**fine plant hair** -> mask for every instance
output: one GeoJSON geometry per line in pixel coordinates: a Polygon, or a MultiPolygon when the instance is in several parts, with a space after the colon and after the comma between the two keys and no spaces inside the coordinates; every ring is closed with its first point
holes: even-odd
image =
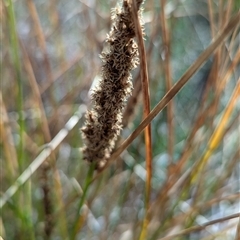
{"type": "MultiPolygon", "coordinates": [[[[91,110],[87,111],[85,118],[86,118],[85,126],[81,129],[83,138],[85,144],[82,149],[83,155],[83,159],[88,161],[96,163],[96,169],[100,168],[104,166],[109,158],[122,127],[122,116],[126,101],[132,92],[132,77],[130,71],[135,68],[136,68],[139,63],[138,52],[138,47],[134,39],[135,35],[134,24],[131,12],[131,6],[128,0],[124,0],[122,6],[113,9],[111,18],[113,23],[110,33],[106,36],[106,42],[109,46],[109,50],[104,52],[100,56],[102,60],[101,79],[98,85],[93,91],[91,96],[93,106],[91,110]]],[[[139,18],[141,18],[141,11],[139,8],[142,1],[137,1],[137,6],[139,18]]]]}

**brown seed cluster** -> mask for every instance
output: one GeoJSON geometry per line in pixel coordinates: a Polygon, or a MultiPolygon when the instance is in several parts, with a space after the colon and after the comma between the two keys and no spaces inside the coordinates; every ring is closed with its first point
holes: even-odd
{"type": "MultiPolygon", "coordinates": [[[[128,0],[124,0],[121,8],[119,7],[112,10],[112,18],[113,24],[110,32],[107,36],[106,41],[109,46],[109,51],[101,53],[102,64],[101,75],[101,79],[98,86],[93,90],[92,99],[93,106],[91,110],[87,112],[85,117],[86,119],[85,126],[81,129],[83,138],[85,144],[82,150],[84,160],[91,162],[96,162],[96,168],[100,168],[105,165],[115,145],[116,140],[120,133],[122,126],[122,113],[124,109],[126,101],[132,91],[131,75],[130,71],[135,68],[139,64],[137,44],[134,42],[133,37],[135,36],[134,25],[131,13],[131,7],[128,0]]],[[[138,10],[142,1],[137,1],[138,10]]]]}

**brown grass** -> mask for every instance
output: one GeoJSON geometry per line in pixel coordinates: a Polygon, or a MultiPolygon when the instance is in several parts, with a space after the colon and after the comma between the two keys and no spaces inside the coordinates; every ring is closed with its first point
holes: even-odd
{"type": "MultiPolygon", "coordinates": [[[[84,124],[86,109],[94,109],[89,90],[92,86],[93,79],[101,79],[102,65],[109,67],[111,73],[113,64],[103,65],[98,56],[100,52],[109,52],[109,46],[103,42],[112,25],[110,9],[117,3],[104,1],[89,1],[65,2],[61,0],[48,2],[27,0],[26,5],[19,1],[6,0],[0,4],[2,26],[1,43],[3,47],[1,51],[0,132],[1,193],[0,198],[0,236],[5,239],[33,240],[38,239],[133,239],[155,240],[159,239],[240,239],[240,228],[238,207],[239,191],[238,173],[240,155],[239,140],[239,111],[240,81],[237,74],[240,60],[239,39],[239,4],[235,1],[144,1],[142,17],[145,22],[144,33],[137,9],[142,1],[126,1],[127,6],[132,4],[123,20],[131,20],[131,41],[135,39],[138,45],[140,67],[132,72],[134,89],[131,97],[120,106],[123,117],[120,141],[116,141],[116,146],[109,151],[108,162],[99,172],[94,172],[94,165],[82,161],[84,157],[80,149],[86,144],[78,129],[84,124]]],[[[113,110],[117,108],[115,102],[109,98],[107,103],[113,105],[113,110]]],[[[116,97],[116,91],[111,91],[111,97],[116,97]]],[[[105,109],[104,114],[108,117],[111,113],[105,109]]],[[[115,63],[121,58],[113,55],[115,63]]],[[[119,82],[114,77],[114,85],[119,82]]],[[[103,122],[103,128],[106,124],[106,118],[103,122]]]]}

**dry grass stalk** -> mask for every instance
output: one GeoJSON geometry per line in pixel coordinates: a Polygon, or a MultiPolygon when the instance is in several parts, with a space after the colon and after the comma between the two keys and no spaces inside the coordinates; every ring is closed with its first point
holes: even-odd
{"type": "MultiPolygon", "coordinates": [[[[49,239],[53,228],[52,217],[51,217],[53,210],[51,198],[50,196],[49,175],[51,168],[47,161],[42,165],[41,178],[41,185],[43,193],[43,202],[45,214],[45,234],[47,239],[49,239]]],[[[44,62],[48,80],[53,83],[53,78],[49,58],[47,52],[47,48],[44,34],[41,25],[35,4],[32,0],[28,0],[27,2],[30,14],[35,28],[36,37],[39,46],[42,52],[44,58],[44,62]]],[[[24,53],[25,64],[25,68],[28,75],[30,84],[34,94],[36,102],[40,110],[42,117],[42,122],[41,126],[44,134],[45,142],[50,142],[51,136],[46,116],[45,115],[43,104],[41,100],[41,96],[34,74],[31,64],[26,51],[22,44],[22,49],[24,53]]],[[[56,103],[53,94],[50,94],[51,102],[56,110],[56,103]]]]}
{"type": "Polygon", "coordinates": [[[33,161],[24,171],[18,178],[14,184],[4,193],[0,199],[0,209],[7,203],[18,190],[32,175],[48,158],[52,154],[56,151],[57,148],[67,136],[69,133],[76,125],[81,118],[83,113],[86,109],[82,106],[80,106],[78,111],[72,116],[66,124],[64,128],[60,130],[58,134],[53,138],[51,142],[47,144],[45,148],[42,151],[33,161]]]}
{"type": "MultiPolygon", "coordinates": [[[[109,51],[101,53],[101,56],[103,64],[101,74],[102,74],[102,78],[99,84],[93,91],[92,96],[93,108],[86,113],[86,121],[85,125],[82,129],[82,133],[85,144],[82,150],[84,160],[97,163],[96,169],[104,166],[109,158],[112,151],[115,145],[115,142],[120,134],[122,121],[122,114],[125,104],[125,102],[131,93],[132,89],[131,76],[130,71],[136,67],[139,63],[137,46],[133,39],[135,35],[133,20],[131,16],[131,8],[128,1],[124,0],[121,8],[118,7],[113,10],[112,15],[112,19],[113,23],[112,28],[106,40],[109,46],[109,51]]],[[[141,1],[138,1],[138,10],[140,5],[141,1]]]]}
{"type": "MultiPolygon", "coordinates": [[[[47,48],[44,34],[39,18],[36,7],[33,1],[31,0],[27,0],[27,4],[29,9],[29,12],[33,21],[35,31],[37,40],[40,48],[43,54],[44,58],[44,62],[48,78],[51,83],[53,80],[50,63],[49,60],[47,52],[47,48]]],[[[54,103],[55,105],[55,100],[54,103]]]]}
{"type": "MultiPolygon", "coordinates": [[[[209,105],[206,109],[202,109],[204,108],[200,106],[199,113],[193,126],[188,138],[185,146],[184,151],[178,161],[176,166],[173,171],[175,176],[177,176],[181,171],[183,167],[193,152],[192,143],[197,132],[199,128],[203,125],[206,120],[208,116],[208,113],[212,107],[213,106],[215,105],[215,98],[213,102],[213,103],[209,105]]],[[[240,59],[240,51],[238,51],[235,56],[230,66],[228,67],[223,75],[220,80],[221,84],[218,85],[216,89],[216,97],[220,95],[227,83],[234,70],[240,59]]]]}
{"type": "Polygon", "coordinates": [[[16,150],[13,145],[13,139],[11,129],[9,125],[9,121],[6,108],[2,97],[2,93],[0,90],[0,116],[1,114],[0,123],[0,128],[1,144],[3,144],[4,153],[5,153],[6,162],[6,166],[8,170],[8,176],[14,179],[17,175],[19,169],[16,150]]]}
{"type": "MultiPolygon", "coordinates": [[[[102,170],[106,169],[123,151],[131,144],[144,129],[157,115],[161,111],[166,107],[169,102],[182,88],[190,79],[202,65],[219,46],[220,43],[238,26],[239,22],[240,12],[232,18],[226,26],[219,34],[209,46],[205,50],[191,66],[173,87],[166,94],[149,114],[132,133],[119,147],[111,156],[108,162],[102,170]]],[[[100,175],[98,175],[93,179],[95,179],[100,175]]]]}
{"type": "MultiPolygon", "coordinates": [[[[28,48],[26,57],[23,49],[19,48],[23,81],[23,119],[27,125],[22,134],[26,161],[24,165],[27,169],[14,185],[7,167],[6,151],[16,150],[18,143],[18,134],[21,127],[17,121],[16,105],[17,87],[15,83],[15,67],[11,61],[8,28],[4,37],[3,60],[3,77],[10,81],[3,81],[3,100],[10,123],[9,127],[15,144],[5,147],[9,133],[5,132],[2,141],[3,159],[3,186],[10,189],[0,198],[0,206],[8,198],[8,203],[4,205],[2,226],[4,237],[26,239],[25,232],[32,232],[31,239],[44,237],[44,224],[49,224],[45,232],[48,238],[59,237],[63,239],[89,238],[104,239],[113,236],[117,239],[126,239],[125,230],[133,236],[128,239],[138,239],[139,232],[148,231],[146,238],[153,240],[168,236],[172,239],[198,237],[206,240],[229,237],[237,226],[237,219],[219,224],[214,225],[195,233],[189,232],[187,236],[170,237],[194,226],[202,225],[202,220],[209,221],[218,217],[212,217],[226,210],[235,210],[239,194],[232,195],[235,191],[237,173],[236,169],[240,150],[238,146],[239,135],[236,130],[239,119],[235,110],[228,122],[216,149],[208,162],[209,168],[204,169],[201,185],[191,184],[190,178],[196,169],[194,162],[200,159],[216,124],[226,108],[226,98],[229,98],[236,83],[236,72],[239,61],[238,40],[239,28],[234,29],[229,40],[221,42],[206,60],[213,59],[212,72],[207,81],[208,85],[204,88],[205,98],[193,88],[203,79],[197,79],[207,70],[198,66],[199,74],[184,86],[181,96],[177,97],[176,89],[180,90],[178,84],[171,89],[160,103],[163,89],[159,84],[158,77],[167,74],[162,57],[166,51],[161,51],[163,40],[160,24],[160,12],[155,7],[161,9],[161,2],[145,2],[146,12],[143,17],[146,22],[148,50],[153,49],[152,53],[147,51],[147,59],[152,87],[152,101],[159,101],[158,114],[165,106],[169,106],[171,98],[178,99],[175,115],[177,127],[174,133],[174,141],[181,144],[174,145],[174,156],[180,157],[171,169],[162,164],[162,156],[167,160],[167,131],[161,132],[169,122],[159,114],[152,123],[153,111],[146,117],[147,121],[137,129],[138,134],[134,133],[110,158],[107,165],[114,160],[118,163],[98,179],[80,194],[72,184],[72,180],[82,183],[86,178],[85,170],[78,158],[79,135],[75,130],[69,134],[70,125],[63,128],[65,121],[75,110],[76,106],[86,102],[86,96],[91,80],[96,74],[97,59],[96,54],[102,47],[102,35],[110,26],[106,10],[111,3],[95,1],[79,1],[73,12],[69,11],[71,7],[55,0],[51,3],[43,1],[41,5],[36,3],[38,18],[43,21],[42,30],[46,33],[47,53],[53,68],[53,82],[48,81],[42,50],[34,48],[40,37],[32,27],[36,26],[28,12],[27,5],[19,8],[20,2],[15,0],[18,36],[28,48]],[[156,157],[154,161],[154,178],[152,184],[153,197],[157,202],[152,204],[147,229],[142,223],[142,214],[147,208],[140,202],[144,197],[144,188],[147,170],[142,161],[142,155],[145,145],[141,136],[145,126],[150,123],[157,131],[153,131],[154,141],[152,149],[156,157]],[[55,169],[51,169],[44,185],[51,186],[40,200],[38,192],[42,192],[41,167],[53,150],[56,154],[58,162],[57,167],[61,169],[59,173],[55,169]],[[51,126],[55,120],[58,124],[54,131],[58,135],[50,144],[51,148],[43,148],[42,144],[46,143],[46,128],[50,127],[52,136],[54,136],[51,126]],[[55,113],[53,114],[52,104],[48,102],[50,91],[57,97],[55,113]],[[43,205],[48,194],[51,202],[44,203],[51,218],[49,222],[43,212],[43,205]],[[46,112],[46,119],[40,119],[40,104],[46,112]],[[65,6],[69,7],[67,12],[58,19],[56,15],[58,11],[62,12],[66,10],[65,6]],[[61,55],[61,36],[67,55],[61,55]],[[76,222],[75,238],[69,237],[76,222]],[[119,159],[115,154],[120,150],[125,152],[119,159]],[[69,135],[59,147],[65,133],[69,135]],[[81,49],[75,58],[71,58],[80,47],[81,49]],[[57,195],[62,199],[62,203],[55,200],[57,195]],[[75,23],[80,19],[84,26],[75,23]],[[183,112],[188,111],[187,120],[183,112]],[[15,190],[20,191],[11,198],[15,190]],[[42,120],[47,120],[44,128],[42,120]],[[96,219],[91,215],[91,211],[96,215],[96,219]],[[25,216],[29,216],[29,221],[25,221],[25,216]],[[39,97],[39,88],[43,94],[39,97]],[[90,211],[84,211],[87,205],[90,211]],[[149,30],[156,34],[149,35],[149,30]],[[84,54],[84,61],[79,60],[84,54]],[[125,149],[130,144],[129,152],[125,149]],[[40,153],[36,160],[32,159],[40,153]],[[213,216],[208,220],[209,213],[213,216]],[[80,207],[76,209],[77,201],[80,207]],[[157,141],[164,137],[164,141],[157,141]],[[48,203],[55,203],[51,207],[48,203]],[[191,101],[186,104],[187,98],[191,101]]],[[[183,71],[196,52],[203,51],[211,36],[213,43],[236,10],[235,1],[228,2],[221,0],[217,3],[212,0],[205,3],[203,9],[197,7],[203,3],[192,4],[188,10],[189,2],[171,4],[171,9],[167,8],[166,13],[171,19],[164,19],[165,23],[172,23],[168,33],[172,36],[172,57],[175,77],[183,71]],[[209,34],[210,26],[213,26],[214,34],[209,34]],[[185,43],[183,33],[189,34],[185,43]],[[206,7],[211,7],[212,17],[206,7]],[[187,11],[183,14],[179,14],[183,8],[187,11]],[[203,46],[195,45],[200,40],[203,46]]],[[[132,102],[128,100],[129,107],[135,107],[139,92],[136,87],[132,102]]],[[[140,76],[138,81],[133,81],[141,86],[140,76]]],[[[7,130],[3,124],[1,130],[7,130]]],[[[127,113],[128,118],[133,111],[127,113]]],[[[134,124],[141,120],[137,118],[134,124]]]]}
{"type": "Polygon", "coordinates": [[[215,35],[216,27],[214,21],[214,16],[213,11],[212,0],[208,0],[208,8],[210,21],[211,33],[213,39],[215,35]]]}
{"type": "Polygon", "coordinates": [[[169,240],[186,235],[190,233],[203,230],[207,227],[211,225],[226,221],[231,219],[238,218],[240,217],[240,213],[235,213],[237,214],[233,214],[226,217],[221,218],[207,222],[199,226],[194,226],[187,229],[185,229],[176,234],[165,237],[158,239],[159,240],[169,240]]]}
{"type": "MultiPolygon", "coordinates": [[[[163,39],[163,41],[165,52],[163,61],[164,63],[165,80],[166,84],[166,92],[170,90],[172,86],[172,82],[171,63],[170,58],[171,54],[170,49],[171,51],[170,36],[170,35],[165,12],[166,0],[161,0],[161,16],[160,14],[161,20],[161,24],[163,39]]],[[[174,130],[174,123],[173,114],[174,108],[173,101],[170,101],[167,107],[167,114],[168,134],[168,148],[169,162],[172,163],[173,161],[173,156],[174,148],[173,150],[174,142],[174,135],[175,137],[174,130]]]]}
{"type": "Polygon", "coordinates": [[[42,121],[41,126],[44,137],[45,143],[50,142],[51,140],[51,136],[48,124],[48,121],[45,112],[43,104],[41,97],[41,94],[36,80],[32,66],[28,55],[25,47],[21,41],[20,42],[20,46],[23,54],[24,64],[25,69],[28,77],[30,86],[33,93],[34,102],[39,110],[41,114],[41,119],[42,121]]]}
{"type": "MultiPolygon", "coordinates": [[[[141,93],[142,85],[140,80],[139,82],[140,76],[140,71],[136,76],[134,81],[134,88],[131,96],[128,101],[125,111],[123,115],[123,127],[124,129],[135,116],[137,112],[136,108],[140,101],[141,97],[141,93]]],[[[147,62],[149,63],[151,60],[153,49],[153,44],[150,44],[146,52],[147,62]]],[[[158,36],[157,37],[158,28],[154,26],[153,25],[152,30],[150,35],[150,39],[155,40],[158,36]]],[[[155,18],[157,22],[158,17],[155,17],[155,18]]]]}
{"type": "MultiPolygon", "coordinates": [[[[140,71],[142,86],[143,97],[144,107],[144,113],[143,117],[145,118],[149,115],[150,111],[150,98],[149,83],[147,66],[147,62],[146,53],[143,40],[143,28],[139,20],[138,13],[137,5],[136,1],[132,1],[132,14],[135,26],[136,35],[139,48],[140,62],[140,71]]],[[[145,129],[145,148],[147,176],[146,179],[146,186],[145,207],[145,211],[146,211],[142,229],[139,240],[140,239],[146,239],[147,231],[147,226],[149,221],[148,216],[148,211],[151,192],[152,167],[152,150],[151,129],[151,125],[149,124],[145,129]]]]}
{"type": "Polygon", "coordinates": [[[197,167],[197,171],[194,171],[194,175],[192,177],[193,182],[197,176],[200,177],[199,175],[212,154],[216,148],[217,148],[221,141],[227,127],[227,124],[231,115],[232,111],[233,111],[238,99],[240,96],[240,77],[239,79],[229,102],[218,125],[214,131],[208,143],[207,148],[199,163],[196,167],[197,167]]]}

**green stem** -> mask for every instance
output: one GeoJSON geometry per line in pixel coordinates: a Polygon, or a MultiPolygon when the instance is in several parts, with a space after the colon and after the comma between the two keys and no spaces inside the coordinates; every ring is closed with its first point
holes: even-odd
{"type": "Polygon", "coordinates": [[[71,236],[71,240],[74,240],[79,229],[78,228],[78,222],[81,212],[81,210],[83,206],[86,199],[87,194],[90,184],[91,186],[94,171],[95,169],[96,164],[94,163],[92,163],[89,168],[86,179],[85,178],[85,183],[83,191],[83,194],[78,205],[76,218],[74,223],[73,230],[71,236]]]}
{"type": "Polygon", "coordinates": [[[17,81],[18,89],[17,103],[19,118],[18,120],[19,124],[19,136],[18,155],[18,159],[20,167],[20,171],[22,171],[24,166],[24,156],[23,135],[25,127],[24,125],[23,112],[23,94],[22,90],[21,71],[19,54],[18,41],[16,27],[15,17],[14,13],[14,9],[12,0],[7,0],[6,3],[6,7],[8,12],[9,20],[10,37],[11,41],[10,41],[12,52],[11,51],[12,56],[13,64],[15,68],[16,77],[17,81]]]}
{"type": "MultiPolygon", "coordinates": [[[[23,114],[23,89],[21,75],[21,66],[18,40],[16,24],[14,9],[13,2],[12,0],[5,0],[8,17],[8,26],[10,38],[11,54],[12,61],[15,72],[14,72],[17,83],[18,90],[17,99],[17,109],[19,117],[18,119],[19,129],[19,134],[18,151],[17,149],[18,155],[18,161],[20,172],[22,172],[24,168],[25,163],[24,148],[24,141],[23,136],[25,129],[23,114]]],[[[31,188],[31,184],[29,181],[23,188],[23,196],[24,194],[23,201],[25,202],[25,206],[21,208],[22,215],[26,217],[25,221],[22,221],[22,228],[23,232],[27,235],[28,239],[35,240],[34,233],[34,229],[31,219],[32,221],[31,188]]],[[[21,205],[20,201],[18,204],[21,205]]]]}

